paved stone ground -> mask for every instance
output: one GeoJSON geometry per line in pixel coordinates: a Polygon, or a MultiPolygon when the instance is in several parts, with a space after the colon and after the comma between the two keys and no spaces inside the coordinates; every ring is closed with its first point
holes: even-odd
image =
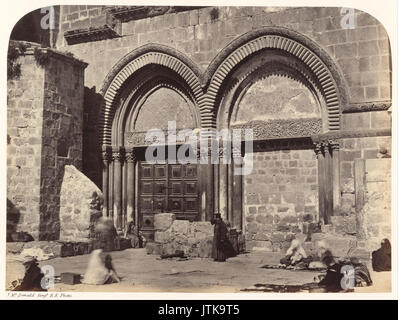
{"type": "MultiPolygon", "coordinates": [[[[193,258],[185,261],[179,261],[172,259],[163,260],[155,255],[147,255],[144,249],[128,249],[123,251],[113,252],[111,254],[115,268],[122,279],[122,283],[98,286],[80,284],[74,285],[56,284],[54,291],[82,291],[91,292],[96,291],[107,292],[111,291],[126,292],[238,292],[242,289],[251,287],[257,283],[297,285],[312,282],[318,272],[306,271],[299,271],[259,268],[265,264],[277,264],[281,256],[281,253],[272,253],[260,251],[255,251],[228,259],[225,263],[215,262],[210,259],[193,258]]],[[[84,274],[89,259],[88,255],[63,258],[57,258],[40,262],[41,265],[52,265],[55,269],[55,274],[59,275],[63,272],[71,272],[84,274]]],[[[376,286],[366,288],[359,288],[364,292],[375,292],[376,286]]]]}

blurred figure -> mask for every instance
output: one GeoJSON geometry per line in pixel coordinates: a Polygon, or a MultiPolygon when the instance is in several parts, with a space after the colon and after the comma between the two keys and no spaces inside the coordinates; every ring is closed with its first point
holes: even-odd
{"type": "Polygon", "coordinates": [[[120,279],[117,274],[112,264],[112,259],[110,255],[103,253],[102,249],[97,249],[92,252],[91,255],[86,272],[85,271],[84,278],[82,283],[88,284],[99,285],[111,283],[120,282],[120,279]]]}
{"type": "Polygon", "coordinates": [[[373,270],[377,272],[386,271],[391,271],[391,245],[389,240],[387,239],[383,239],[381,243],[381,247],[377,250],[372,252],[372,264],[373,270]]]}
{"type": "Polygon", "coordinates": [[[106,252],[113,251],[115,246],[115,240],[117,236],[117,232],[112,219],[105,217],[101,217],[98,221],[95,226],[95,231],[96,237],[98,241],[99,242],[97,247],[95,248],[100,248],[104,250],[106,252]]]}

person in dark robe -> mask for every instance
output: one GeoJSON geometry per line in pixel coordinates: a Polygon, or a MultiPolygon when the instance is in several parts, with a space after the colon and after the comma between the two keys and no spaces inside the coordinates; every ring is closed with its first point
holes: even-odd
{"type": "Polygon", "coordinates": [[[25,273],[24,277],[22,281],[18,286],[13,289],[13,291],[47,291],[47,289],[42,287],[42,279],[45,277],[38,265],[37,260],[33,257],[27,257],[23,264],[25,268],[25,273]]]}
{"type": "Polygon", "coordinates": [[[350,260],[351,265],[354,267],[355,283],[355,287],[363,287],[370,286],[374,283],[373,282],[371,278],[370,273],[368,269],[365,264],[361,263],[358,258],[354,257],[351,257],[350,260]]]}
{"type": "Polygon", "coordinates": [[[227,235],[228,230],[226,225],[222,219],[220,214],[215,214],[214,219],[210,222],[215,225],[214,226],[214,234],[212,248],[212,256],[215,262],[216,261],[222,262],[226,261],[227,256],[226,251],[228,238],[227,235]]]}
{"type": "Polygon", "coordinates": [[[386,271],[391,271],[391,245],[389,240],[387,239],[383,239],[381,243],[381,247],[377,250],[372,252],[372,264],[373,270],[377,272],[386,271]]]}
{"type": "Polygon", "coordinates": [[[321,259],[323,263],[327,266],[326,276],[318,283],[319,287],[323,288],[325,292],[339,292],[343,290],[341,285],[341,281],[345,275],[341,271],[342,265],[341,263],[337,263],[334,258],[330,250],[326,250],[321,259]]]}

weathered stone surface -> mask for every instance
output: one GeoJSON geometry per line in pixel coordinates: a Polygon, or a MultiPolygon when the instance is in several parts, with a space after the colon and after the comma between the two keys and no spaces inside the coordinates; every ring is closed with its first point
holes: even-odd
{"type": "Polygon", "coordinates": [[[353,215],[347,216],[332,216],[331,218],[331,222],[334,228],[334,232],[337,234],[346,235],[355,235],[357,231],[356,228],[356,218],[354,213],[353,215]]]}
{"type": "Polygon", "coordinates": [[[260,170],[254,170],[251,174],[244,176],[244,200],[246,240],[255,242],[249,245],[247,249],[261,247],[260,241],[273,242],[264,244],[264,248],[280,251],[291,238],[290,234],[302,233],[305,228],[308,233],[308,223],[318,219],[318,196],[316,156],[314,150],[298,148],[292,141],[292,145],[282,146],[276,149],[267,146],[258,150],[253,156],[253,168],[263,168],[260,170]]]}
{"type": "Polygon", "coordinates": [[[71,164],[81,169],[82,153],[83,98],[84,84],[84,64],[79,63],[72,57],[64,55],[54,50],[40,49],[38,44],[30,43],[25,43],[28,50],[17,59],[22,69],[20,77],[8,80],[8,103],[7,126],[8,142],[7,159],[8,165],[7,198],[10,215],[8,219],[7,232],[24,231],[32,235],[35,240],[58,240],[60,231],[59,213],[61,184],[65,164],[71,164]],[[37,56],[42,56],[46,63],[38,63],[37,56]]]}
{"type": "Polygon", "coordinates": [[[171,226],[175,219],[175,215],[171,213],[159,213],[155,215],[154,220],[154,226],[155,230],[162,231],[166,230],[171,226]]]}
{"type": "Polygon", "coordinates": [[[83,241],[89,239],[92,235],[94,224],[102,215],[102,208],[103,198],[102,193],[97,186],[73,166],[65,166],[65,171],[61,189],[60,200],[60,221],[61,225],[60,240],[67,241],[83,241]]]}
{"type": "Polygon", "coordinates": [[[369,252],[380,247],[381,240],[385,238],[391,239],[391,159],[370,159],[366,161],[366,191],[365,204],[363,208],[365,241],[365,247],[369,252]]]}
{"type": "Polygon", "coordinates": [[[349,236],[335,235],[331,233],[316,233],[312,235],[312,244],[313,248],[316,248],[317,242],[321,240],[325,242],[327,248],[331,250],[333,256],[340,258],[344,258],[348,254],[352,257],[352,250],[357,248],[357,238],[354,236],[349,236]]]}
{"type": "Polygon", "coordinates": [[[186,256],[197,257],[210,257],[211,253],[213,233],[213,227],[210,222],[191,222],[184,220],[175,220],[175,215],[168,213],[164,214],[156,214],[160,216],[158,220],[155,214],[155,220],[158,224],[155,223],[155,242],[147,244],[146,249],[148,254],[174,254],[176,250],[183,250],[186,256]],[[168,224],[169,228],[165,228],[168,224]]]}
{"type": "Polygon", "coordinates": [[[343,194],[341,198],[341,202],[340,213],[343,215],[350,215],[355,213],[355,195],[350,193],[346,194],[343,194]]]}

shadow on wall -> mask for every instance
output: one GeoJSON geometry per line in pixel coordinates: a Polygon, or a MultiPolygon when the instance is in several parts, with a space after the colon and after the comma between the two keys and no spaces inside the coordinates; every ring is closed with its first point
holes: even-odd
{"type": "Polygon", "coordinates": [[[85,87],[84,90],[84,106],[83,137],[83,173],[101,189],[102,189],[101,160],[101,147],[99,143],[99,134],[98,119],[101,106],[104,101],[102,95],[96,92],[96,88],[95,86],[91,88],[85,87]]]}
{"type": "Polygon", "coordinates": [[[41,175],[40,182],[41,180],[40,202],[39,211],[40,211],[39,234],[39,241],[51,241],[59,239],[60,231],[60,194],[62,182],[64,174],[64,166],[71,163],[68,158],[61,158],[54,155],[57,163],[56,168],[47,168],[44,161],[42,161],[41,175]]]}
{"type": "Polygon", "coordinates": [[[10,201],[7,197],[7,228],[6,232],[7,236],[7,240],[5,241],[9,242],[13,240],[12,239],[11,236],[16,232],[16,228],[20,220],[21,214],[20,216],[20,211],[16,208],[12,201],[10,201]]]}
{"type": "MultiPolygon", "coordinates": [[[[60,199],[61,187],[64,177],[65,165],[74,165],[74,157],[69,154],[67,147],[62,154],[60,147],[66,147],[68,144],[66,138],[64,142],[61,138],[57,140],[57,148],[55,151],[53,142],[49,140],[49,144],[44,142],[43,147],[46,151],[42,156],[41,173],[40,210],[39,241],[47,241],[58,240],[60,236],[60,199]]],[[[100,108],[103,101],[102,95],[98,94],[95,87],[91,88],[85,87],[84,92],[83,123],[82,160],[82,172],[101,189],[102,188],[101,147],[99,143],[98,117],[100,108]]]]}

